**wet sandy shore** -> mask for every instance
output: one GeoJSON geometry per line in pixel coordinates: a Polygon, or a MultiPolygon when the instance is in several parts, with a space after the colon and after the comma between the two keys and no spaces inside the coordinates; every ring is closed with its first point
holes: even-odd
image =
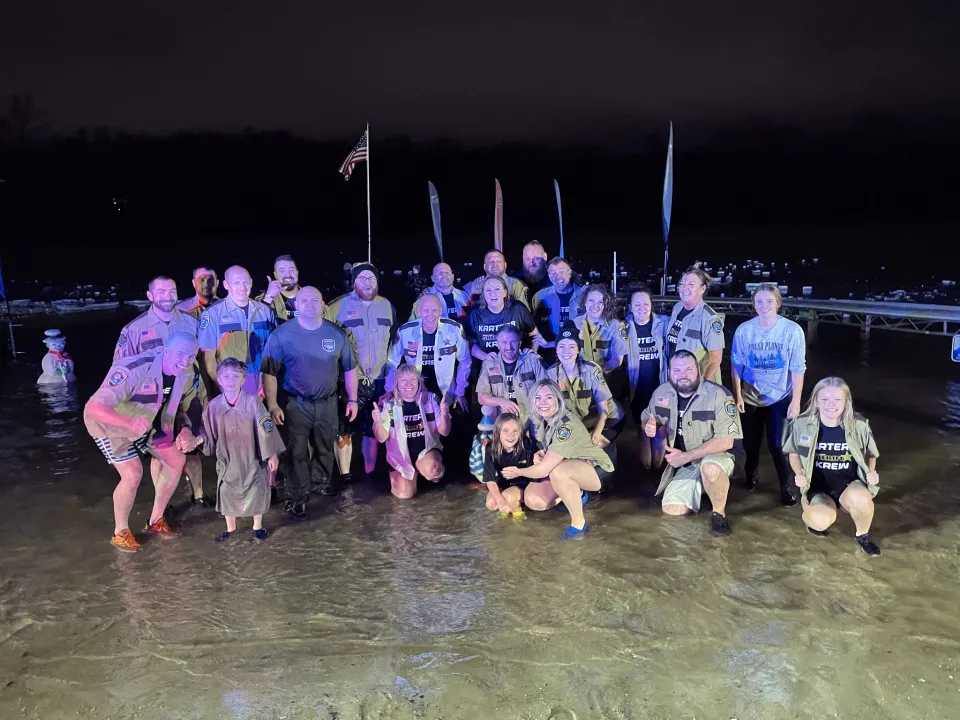
{"type": "MultiPolygon", "coordinates": [[[[551,512],[513,522],[483,510],[483,495],[455,480],[403,503],[388,496],[384,482],[363,481],[327,503],[311,503],[311,519],[295,524],[272,511],[265,522],[274,534],[263,544],[242,533],[226,547],[213,542],[222,522],[212,511],[191,509],[185,489],[176,494],[172,519],[184,535],[173,541],[151,540],[134,556],[110,548],[112,475],[77,419],[83,402],[105,371],[118,322],[89,321],[67,329],[82,385],[74,391],[42,393],[32,384],[37,374],[30,365],[4,366],[0,398],[0,501],[6,520],[0,543],[0,718],[397,719],[779,718],[943,719],[960,717],[960,369],[948,363],[945,341],[876,332],[869,355],[861,353],[854,333],[824,330],[810,357],[810,385],[829,369],[851,382],[859,409],[872,420],[881,452],[881,486],[873,534],[884,555],[869,559],[856,546],[848,517],[823,540],[804,533],[798,509],[780,509],[768,460],[758,494],[734,489],[728,511],[735,533],[724,540],[708,535],[708,518],[663,519],[652,497],[656,479],[625,468],[617,497],[592,498],[586,509],[593,532],[582,542],[558,543],[566,516],[551,512]]],[[[149,510],[150,487],[143,485],[131,525],[142,528],[149,510]]],[[[38,328],[26,328],[24,348],[40,347],[38,328]]],[[[620,454],[630,456],[631,429],[620,454]]]]}

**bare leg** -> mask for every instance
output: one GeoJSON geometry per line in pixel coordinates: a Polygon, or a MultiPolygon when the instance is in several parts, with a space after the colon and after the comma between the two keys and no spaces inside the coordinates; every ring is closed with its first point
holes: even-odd
{"type": "Polygon", "coordinates": [[[346,435],[337,437],[334,451],[336,459],[341,475],[350,475],[352,457],[352,435],[346,435]]]}
{"type": "Polygon", "coordinates": [[[804,504],[802,518],[807,527],[818,532],[824,532],[836,521],[837,515],[837,507],[832,498],[825,494],[821,493],[817,493],[804,504]]]}
{"type": "Polygon", "coordinates": [[[172,446],[161,450],[155,450],[160,460],[162,468],[157,484],[154,504],[150,519],[150,524],[157,522],[162,518],[172,496],[176,489],[183,470],[185,459],[185,455],[172,446]]]}
{"type": "Polygon", "coordinates": [[[704,490],[710,499],[713,506],[713,511],[725,517],[725,509],[729,488],[729,478],[720,466],[712,462],[701,463],[701,474],[704,490]]]}
{"type": "Polygon", "coordinates": [[[184,472],[192,487],[194,499],[199,499],[203,497],[202,473],[202,468],[201,457],[196,454],[190,454],[185,457],[184,472]]]}
{"type": "Polygon", "coordinates": [[[375,438],[363,437],[362,446],[362,451],[364,458],[365,473],[370,476],[375,470],[379,445],[375,438]]]}
{"type": "Polygon", "coordinates": [[[523,503],[529,510],[536,511],[544,511],[556,506],[560,499],[549,480],[533,482],[528,484],[523,493],[523,503]]]}
{"type": "Polygon", "coordinates": [[[445,473],[445,469],[442,463],[442,457],[438,451],[432,450],[417,460],[416,467],[422,476],[427,480],[435,483],[440,481],[445,473]]]}
{"type": "Polygon", "coordinates": [[[693,513],[693,511],[685,505],[679,504],[667,504],[662,506],[662,513],[673,516],[681,516],[693,513]]]}
{"type": "Polygon", "coordinates": [[[263,515],[255,515],[253,519],[253,529],[256,530],[262,529],[262,525],[263,515]]]}
{"type": "Polygon", "coordinates": [[[510,487],[502,491],[502,495],[508,504],[512,513],[520,511],[521,498],[522,496],[520,488],[513,486],[515,487],[510,487]]]}
{"type": "Polygon", "coordinates": [[[136,492],[141,480],[143,469],[141,459],[139,457],[113,465],[120,475],[120,479],[113,494],[115,521],[115,529],[114,534],[118,534],[121,530],[129,529],[129,517],[136,496],[136,492]]]}
{"type": "Polygon", "coordinates": [[[567,459],[560,462],[550,475],[550,482],[557,494],[564,503],[570,515],[572,528],[582,529],[585,524],[581,499],[581,490],[596,491],[601,489],[601,482],[593,466],[584,461],[567,459]]]}
{"type": "Polygon", "coordinates": [[[393,495],[399,499],[410,499],[414,497],[416,493],[416,477],[411,480],[406,480],[398,470],[391,470],[389,475],[391,484],[391,491],[393,495]]]}
{"type": "Polygon", "coordinates": [[[223,517],[225,517],[227,532],[232,533],[236,531],[236,517],[227,515],[223,517]]]}
{"type": "Polygon", "coordinates": [[[860,483],[854,482],[849,485],[839,498],[841,506],[849,512],[855,523],[857,536],[869,533],[874,513],[874,502],[869,490],[860,483]]]}

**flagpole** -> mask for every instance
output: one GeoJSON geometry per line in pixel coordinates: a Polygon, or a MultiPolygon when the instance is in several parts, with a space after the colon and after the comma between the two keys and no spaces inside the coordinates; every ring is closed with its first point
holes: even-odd
{"type": "Polygon", "coordinates": [[[365,134],[367,150],[366,163],[367,167],[366,178],[367,200],[368,239],[368,263],[372,263],[372,236],[371,213],[370,180],[370,147],[369,124],[367,122],[365,134]]]}

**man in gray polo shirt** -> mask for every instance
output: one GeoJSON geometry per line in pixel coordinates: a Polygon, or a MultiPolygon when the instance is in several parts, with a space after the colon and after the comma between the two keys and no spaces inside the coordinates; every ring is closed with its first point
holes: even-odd
{"type": "Polygon", "coordinates": [[[273,332],[268,339],[261,363],[266,404],[277,426],[285,428],[289,439],[287,450],[291,472],[285,483],[286,509],[296,518],[306,517],[306,501],[310,491],[333,495],[334,441],[338,431],[337,402],[338,379],[342,369],[348,400],[345,416],[352,421],[357,415],[357,367],[352,348],[345,331],[334,323],[324,322],[322,295],[315,287],[300,288],[295,301],[296,316],[273,332]]]}

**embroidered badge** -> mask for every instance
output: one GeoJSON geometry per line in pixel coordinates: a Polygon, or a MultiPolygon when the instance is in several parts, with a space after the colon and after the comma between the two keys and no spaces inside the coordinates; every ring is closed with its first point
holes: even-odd
{"type": "Polygon", "coordinates": [[[628,340],[628,329],[625,323],[621,323],[619,330],[619,334],[622,340],[628,340]]]}
{"type": "Polygon", "coordinates": [[[204,330],[209,326],[210,320],[208,313],[204,312],[201,316],[199,326],[199,330],[204,330]]]}
{"type": "Polygon", "coordinates": [[[735,434],[739,433],[739,429],[735,423],[731,423],[728,428],[727,432],[729,433],[727,434],[735,434]]]}
{"type": "Polygon", "coordinates": [[[605,381],[605,377],[601,368],[597,367],[595,371],[595,378],[598,383],[602,385],[605,381]]]}
{"type": "Polygon", "coordinates": [[[735,419],[738,415],[738,411],[735,403],[731,400],[727,400],[724,404],[724,409],[727,415],[735,419]]]}
{"type": "Polygon", "coordinates": [[[128,376],[128,372],[123,368],[118,368],[110,377],[108,383],[111,387],[115,387],[125,382],[128,376]]]}
{"type": "Polygon", "coordinates": [[[322,349],[327,352],[333,352],[335,349],[335,340],[331,339],[323,339],[321,345],[322,349]]]}
{"type": "Polygon", "coordinates": [[[264,432],[271,435],[274,429],[274,424],[270,416],[265,416],[259,419],[259,423],[264,432]]]}
{"type": "Polygon", "coordinates": [[[711,330],[716,334],[721,334],[723,330],[723,322],[719,319],[714,319],[711,323],[711,330]]]}
{"type": "Polygon", "coordinates": [[[669,407],[669,399],[665,396],[658,396],[656,400],[656,406],[661,407],[669,407]]]}
{"type": "Polygon", "coordinates": [[[147,380],[141,385],[140,392],[146,394],[155,394],[158,389],[157,383],[151,380],[147,380]]]}
{"type": "Polygon", "coordinates": [[[142,330],[140,334],[141,340],[146,340],[153,339],[157,337],[157,332],[156,328],[150,328],[148,329],[142,330]]]}
{"type": "Polygon", "coordinates": [[[802,434],[799,439],[799,445],[808,447],[812,444],[811,436],[802,434]]]}
{"type": "Polygon", "coordinates": [[[572,435],[572,426],[565,423],[560,425],[557,429],[556,433],[558,440],[563,441],[569,440],[572,435]]]}
{"type": "Polygon", "coordinates": [[[120,348],[125,347],[127,344],[127,340],[125,336],[126,335],[121,335],[117,343],[117,347],[120,348]]]}

